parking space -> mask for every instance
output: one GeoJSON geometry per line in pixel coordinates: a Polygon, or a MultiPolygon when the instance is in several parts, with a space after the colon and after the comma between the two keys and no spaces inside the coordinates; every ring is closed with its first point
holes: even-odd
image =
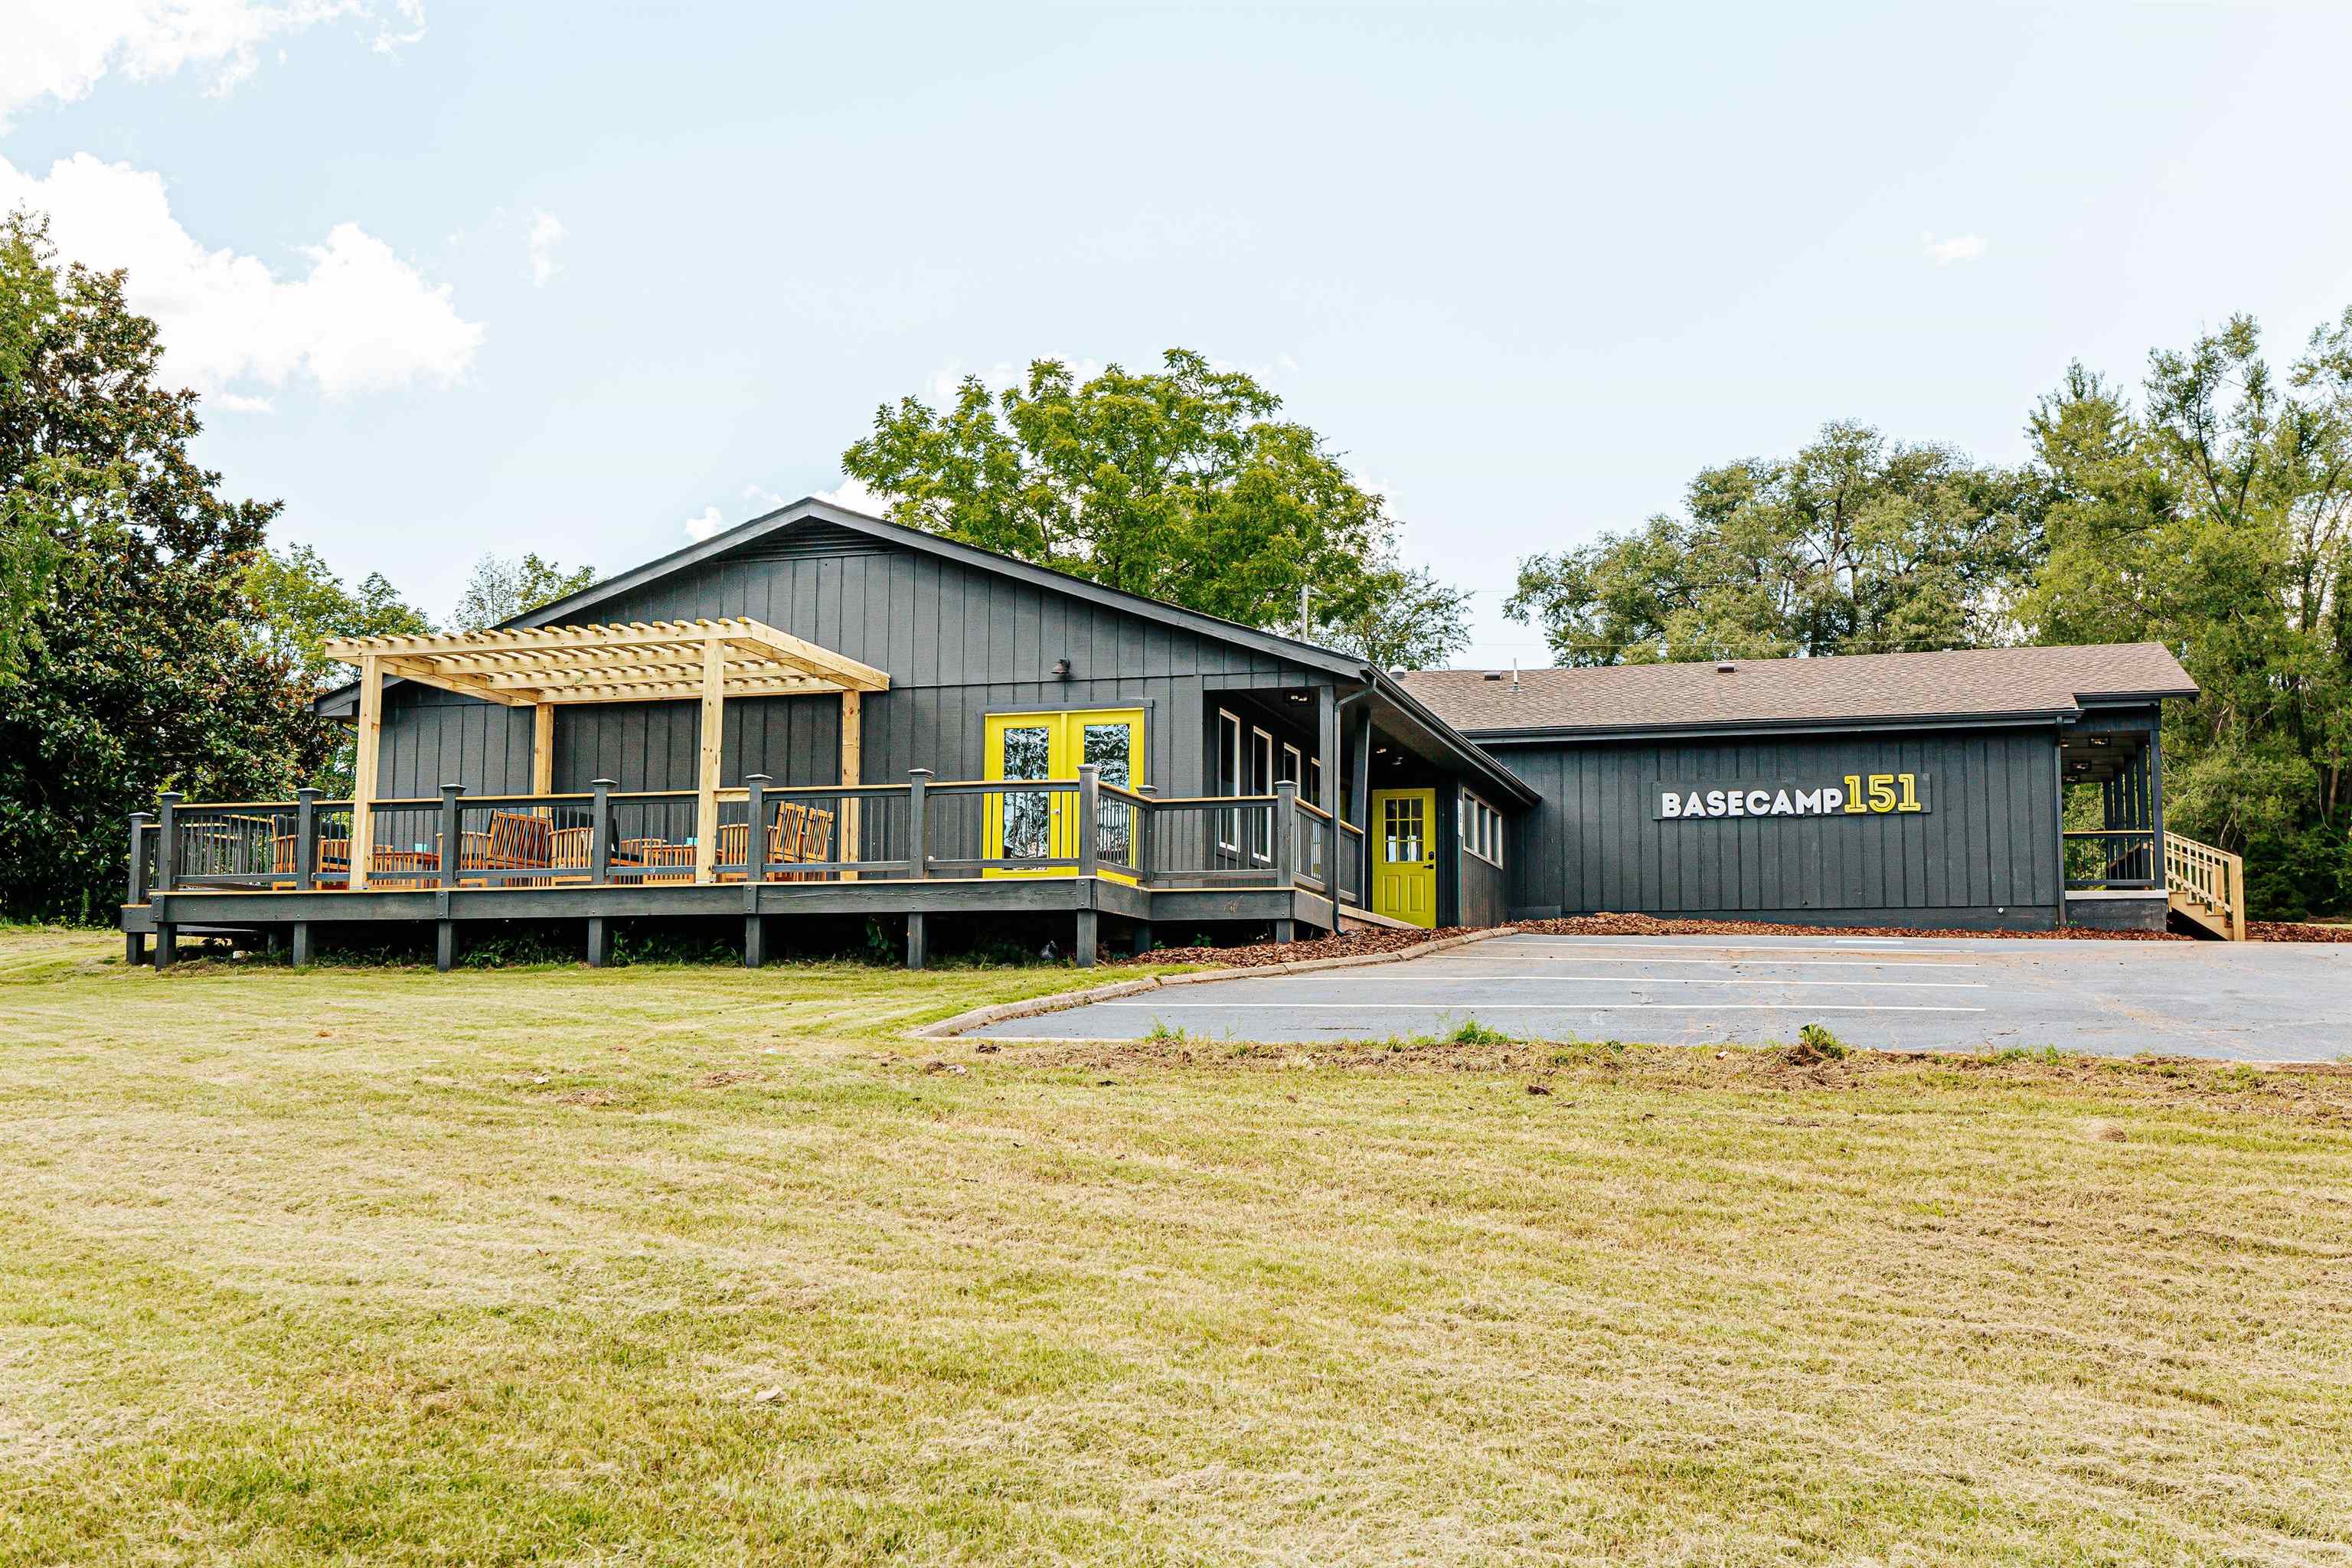
{"type": "Polygon", "coordinates": [[[1848,938],[1571,938],[1515,933],[1395,963],[1181,986],[973,1030],[990,1037],[1129,1038],[1177,1028],[1194,1037],[1298,1041],[1444,1036],[1473,1019],[1520,1038],[1765,1044],[1790,1040],[1804,1023],[1822,1023],[1853,1046],[1898,1049],[2057,1048],[2115,1055],[2151,1052],[2262,1061],[2326,1060],[2352,1051],[2352,948],[2285,944],[1848,938]]]}

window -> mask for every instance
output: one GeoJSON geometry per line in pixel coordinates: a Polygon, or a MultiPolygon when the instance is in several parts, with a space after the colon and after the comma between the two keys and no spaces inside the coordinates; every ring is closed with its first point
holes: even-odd
{"type": "Polygon", "coordinates": [[[1475,795],[1465,790],[1461,795],[1460,826],[1462,845],[1465,852],[1499,868],[1503,860],[1503,822],[1499,813],[1475,795]]]}
{"type": "MultiPolygon", "coordinates": [[[[1220,710],[1217,715],[1216,795],[1230,797],[1242,794],[1242,726],[1236,714],[1220,710]]],[[[1221,810],[1216,815],[1219,848],[1227,852],[1239,852],[1239,813],[1221,810]]]]}
{"type": "MultiPolygon", "coordinates": [[[[1007,792],[1002,796],[1003,818],[1002,858],[1008,859],[1042,859],[1050,857],[1050,797],[1045,792],[1007,792]]],[[[1050,777],[1051,728],[1042,725],[1007,726],[1001,733],[1002,778],[1012,780],[1044,780],[1050,777]]]]}
{"type": "MultiPolygon", "coordinates": [[[[1275,742],[1271,732],[1254,727],[1251,733],[1249,793],[1254,795],[1267,795],[1273,794],[1274,781],[1275,742]]],[[[1271,808],[1253,808],[1250,814],[1250,850],[1253,859],[1265,862],[1272,859],[1271,808]]]]}
{"type": "Polygon", "coordinates": [[[1319,805],[1323,803],[1323,764],[1320,757],[1308,761],[1306,791],[1308,798],[1319,805]]]}
{"type": "Polygon", "coordinates": [[[1303,757],[1300,749],[1296,745],[1285,743],[1282,748],[1280,781],[1304,786],[1303,757]]]}

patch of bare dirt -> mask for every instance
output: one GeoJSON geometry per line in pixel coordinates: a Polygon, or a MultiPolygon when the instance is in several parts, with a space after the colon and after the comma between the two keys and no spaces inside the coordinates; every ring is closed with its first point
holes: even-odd
{"type": "Polygon", "coordinates": [[[699,1089],[717,1089],[758,1079],[761,1075],[756,1069],[737,1068],[710,1071],[693,1080],[693,1087],[699,1089]]]}

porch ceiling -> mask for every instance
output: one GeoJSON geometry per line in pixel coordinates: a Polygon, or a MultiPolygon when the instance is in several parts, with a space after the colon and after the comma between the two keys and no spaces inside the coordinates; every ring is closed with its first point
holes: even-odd
{"type": "Polygon", "coordinates": [[[463,634],[331,639],[323,647],[327,657],[356,664],[371,658],[380,672],[508,706],[706,699],[709,664],[717,661],[723,698],[883,691],[890,686],[887,673],[751,619],[726,619],[497,629],[463,634]]]}

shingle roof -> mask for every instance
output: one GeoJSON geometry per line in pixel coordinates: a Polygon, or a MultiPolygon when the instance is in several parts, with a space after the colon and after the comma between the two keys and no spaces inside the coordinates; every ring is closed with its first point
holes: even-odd
{"type": "Polygon", "coordinates": [[[1400,673],[1403,688],[1458,731],[1475,736],[1526,731],[1603,731],[1671,730],[1720,726],[2013,717],[2076,712],[2085,700],[2195,696],[2198,688],[2162,644],[2143,643],[1732,661],[1727,673],[1712,662],[1523,670],[1496,679],[1482,669],[1400,673]]]}

